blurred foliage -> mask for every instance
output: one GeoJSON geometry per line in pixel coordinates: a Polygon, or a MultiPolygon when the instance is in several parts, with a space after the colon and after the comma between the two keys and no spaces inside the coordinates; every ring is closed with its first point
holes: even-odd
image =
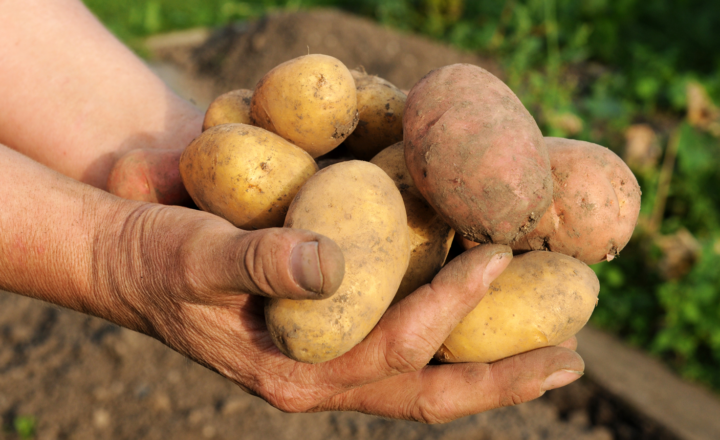
{"type": "Polygon", "coordinates": [[[14,431],[16,432],[20,439],[25,440],[31,439],[35,437],[36,425],[36,419],[32,416],[19,416],[14,418],[13,423],[14,431]]]}
{"type": "Polygon", "coordinates": [[[461,0],[271,0],[249,1],[219,0],[128,0],[124,2],[84,1],[123,40],[136,47],[138,39],[153,33],[199,26],[211,26],[257,17],[276,8],[291,9],[320,6],[333,6],[369,17],[399,30],[420,33],[469,51],[480,51],[495,57],[504,65],[505,79],[537,119],[545,134],[578,138],[606,145],[622,156],[628,128],[640,122],[651,128],[664,152],[664,164],[634,169],[644,193],[640,224],[633,239],[617,261],[594,266],[603,287],[593,322],[662,357],[685,376],[720,388],[720,233],[720,142],[717,137],[720,118],[702,125],[693,114],[689,84],[696,84],[718,103],[720,95],[720,53],[717,49],[716,30],[720,28],[720,2],[713,0],[489,0],[481,1],[461,0]],[[671,277],[668,269],[679,261],[686,263],[671,277]],[[697,243],[697,250],[680,248],[689,241],[697,243]],[[663,178],[670,184],[666,193],[662,190],[663,178]]]}

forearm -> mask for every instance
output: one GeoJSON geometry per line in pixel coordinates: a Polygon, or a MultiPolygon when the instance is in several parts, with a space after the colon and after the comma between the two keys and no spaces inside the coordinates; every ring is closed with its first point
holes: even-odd
{"type": "Polygon", "coordinates": [[[0,289],[15,292],[79,311],[107,318],[124,325],[134,327],[131,311],[108,290],[105,261],[99,257],[98,247],[109,247],[119,228],[118,222],[124,212],[134,210],[140,203],[121,200],[101,191],[63,176],[5,147],[0,144],[0,247],[0,289]]]}
{"type": "Polygon", "coordinates": [[[203,117],[197,109],[174,94],[133,54],[107,31],[78,0],[58,0],[52,1],[30,0],[19,2],[0,0],[0,96],[0,142],[70,177],[104,189],[110,170],[119,157],[128,151],[139,148],[183,148],[200,132],[203,117]]]}

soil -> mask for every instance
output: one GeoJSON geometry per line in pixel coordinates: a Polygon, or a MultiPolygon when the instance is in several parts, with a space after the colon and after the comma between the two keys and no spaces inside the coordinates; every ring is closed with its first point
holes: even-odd
{"type": "Polygon", "coordinates": [[[21,439],[13,430],[13,423],[23,416],[35,419],[36,439],[193,439],[204,438],[227,439],[328,439],[461,439],[494,440],[547,439],[559,440],[662,439],[667,438],[637,422],[632,415],[618,414],[617,405],[601,395],[585,380],[568,388],[549,392],[541,399],[514,407],[504,408],[467,417],[448,424],[432,426],[412,422],[394,421],[356,413],[285,414],[273,408],[260,399],[246,394],[215,373],[191,362],[153,339],[99,319],[5,292],[0,292],[0,413],[3,428],[0,437],[9,440],[21,439]]]}
{"type": "MultiPolygon", "coordinates": [[[[448,424],[433,426],[384,419],[356,413],[285,414],[238,389],[218,375],[186,359],[155,340],[107,322],[10,293],[0,293],[0,439],[21,439],[13,426],[18,420],[30,420],[37,439],[237,439],[403,439],[552,440],[673,439],[671,435],[625,406],[585,378],[563,389],[551,391],[536,401],[467,417],[448,424]]],[[[157,56],[213,81],[215,93],[233,88],[252,87],[265,71],[284,61],[310,51],[336,56],[350,67],[363,66],[370,73],[378,74],[406,89],[433,68],[456,62],[471,62],[499,73],[495,62],[477,55],[458,52],[421,38],[392,32],[365,20],[333,11],[273,15],[258,22],[234,26],[219,31],[198,48],[179,47],[158,50],[157,56]]]]}
{"type": "Polygon", "coordinates": [[[233,25],[217,31],[204,43],[189,53],[171,49],[155,54],[162,58],[172,59],[193,71],[214,79],[217,88],[216,94],[229,90],[241,88],[253,89],[255,85],[264,74],[277,65],[293,58],[311,53],[321,53],[338,58],[349,68],[363,68],[369,73],[383,77],[402,89],[410,89],[420,78],[433,69],[455,63],[469,63],[478,65],[499,76],[501,72],[498,64],[488,57],[457,51],[446,46],[415,35],[402,34],[380,26],[369,20],[333,10],[319,10],[308,12],[274,14],[255,22],[233,25]]]}

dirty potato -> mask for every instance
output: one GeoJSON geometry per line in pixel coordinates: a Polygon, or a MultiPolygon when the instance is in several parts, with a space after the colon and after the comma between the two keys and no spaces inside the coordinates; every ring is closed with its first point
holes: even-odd
{"type": "Polygon", "coordinates": [[[515,251],[548,250],[569,255],[588,264],[610,261],[623,249],[630,239],[638,219],[641,201],[641,191],[635,176],[625,163],[613,151],[599,145],[581,141],[557,138],[545,138],[550,157],[554,187],[553,203],[543,216],[535,229],[512,246],[515,251]]]}
{"type": "Polygon", "coordinates": [[[217,97],[210,105],[206,111],[202,127],[202,131],[218,125],[230,123],[236,123],[251,124],[250,113],[250,105],[253,92],[247,89],[238,89],[223,94],[217,97]]]}
{"type": "Polygon", "coordinates": [[[281,64],[270,71],[256,85],[251,102],[251,118],[253,124],[277,134],[305,150],[314,158],[323,155],[341,144],[355,128],[358,122],[357,99],[355,84],[351,74],[341,61],[326,55],[314,54],[297,58],[281,64]]]}
{"type": "Polygon", "coordinates": [[[418,190],[456,232],[473,241],[484,243],[510,244],[534,229],[537,223],[551,203],[552,183],[549,159],[542,135],[535,121],[517,97],[504,83],[482,68],[466,64],[457,64],[437,69],[429,73],[412,88],[408,97],[403,121],[406,163],[418,190]]]}
{"type": "Polygon", "coordinates": [[[338,357],[359,343],[375,326],[391,302],[407,268],[409,257],[409,235],[402,197],[391,179],[378,166],[362,161],[349,161],[332,165],[320,171],[303,186],[290,207],[284,226],[317,232],[335,241],[341,248],[345,261],[345,278],[332,298],[318,300],[271,299],[266,303],[265,314],[268,329],[277,347],[290,358],[307,363],[319,363],[338,357]]]}
{"type": "Polygon", "coordinates": [[[357,101],[359,116],[358,125],[345,142],[351,153],[357,158],[363,160],[369,160],[385,148],[403,140],[402,120],[406,99],[406,95],[391,83],[379,77],[356,70],[351,70],[357,89],[357,101]]]}
{"type": "Polygon", "coordinates": [[[599,291],[599,282],[594,272],[585,264],[568,256],[554,252],[534,251],[515,257],[502,274],[493,282],[484,298],[457,326],[443,344],[435,357],[444,362],[492,362],[530,350],[559,344],[573,336],[586,324],[596,304],[599,291]]]}
{"type": "Polygon", "coordinates": [[[276,135],[261,128],[243,124],[224,124],[206,130],[187,147],[180,158],[180,173],[188,192],[199,208],[223,217],[239,228],[249,230],[282,226],[288,207],[300,188],[318,169],[316,163],[306,152],[276,135]]]}
{"type": "Polygon", "coordinates": [[[405,164],[403,143],[401,142],[387,148],[374,157],[370,162],[382,168],[394,182],[401,194],[407,215],[407,223],[410,235],[411,251],[409,264],[393,302],[398,302],[421,286],[430,282],[443,266],[451,246],[455,233],[425,200],[416,189],[405,164]]]}

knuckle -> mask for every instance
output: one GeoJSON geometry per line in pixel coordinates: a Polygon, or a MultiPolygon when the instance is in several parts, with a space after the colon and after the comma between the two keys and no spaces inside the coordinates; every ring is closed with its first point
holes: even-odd
{"type": "Polygon", "coordinates": [[[244,250],[245,254],[237,260],[243,263],[243,271],[247,274],[248,280],[251,284],[257,288],[258,292],[269,296],[273,290],[269,280],[272,275],[275,271],[276,251],[272,234],[268,233],[262,234],[252,233],[248,235],[249,242],[244,250]]]}
{"type": "Polygon", "coordinates": [[[395,338],[388,339],[384,337],[384,342],[379,346],[382,353],[382,358],[387,370],[389,374],[401,374],[410,373],[418,371],[427,365],[432,355],[432,348],[428,349],[430,343],[422,338],[416,337],[403,340],[395,338]]]}
{"type": "Polygon", "coordinates": [[[448,414],[453,414],[452,403],[446,399],[436,396],[431,398],[418,398],[413,404],[413,408],[410,419],[426,424],[437,424],[449,422],[454,419],[448,414]]]}

